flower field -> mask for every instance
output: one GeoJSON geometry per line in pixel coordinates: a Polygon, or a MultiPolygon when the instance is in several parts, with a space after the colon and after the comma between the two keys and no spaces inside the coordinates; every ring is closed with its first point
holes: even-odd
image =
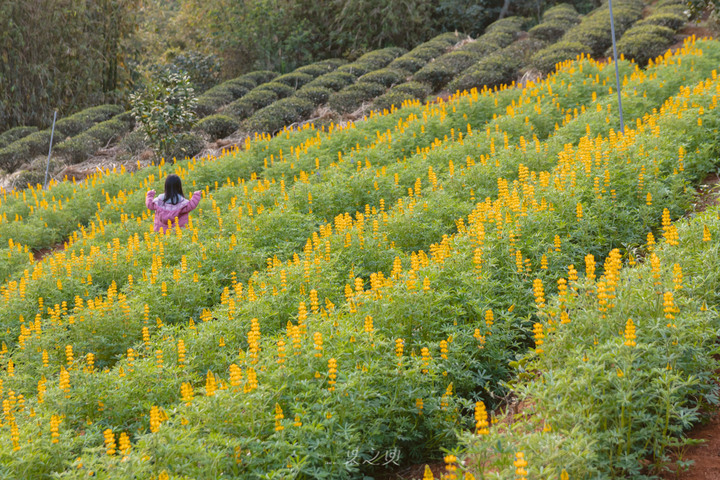
{"type": "MultiPolygon", "coordinates": [[[[715,167],[718,114],[720,43],[691,39],[682,49],[654,60],[645,71],[625,60],[620,64],[626,132],[618,134],[614,66],[586,59],[566,63],[545,81],[520,88],[474,91],[434,103],[414,104],[341,127],[287,129],[273,138],[263,134],[221,157],[163,163],[131,173],[106,171],[80,183],[66,182],[4,194],[0,200],[0,302],[1,378],[0,476],[11,478],[254,478],[364,478],[396,465],[424,462],[451,448],[466,457],[467,477],[512,478],[524,467],[529,478],[589,478],[636,475],[645,460],[657,464],[715,392],[708,380],[715,367],[712,338],[717,331],[714,257],[710,259],[720,223],[713,215],[679,226],[671,223],[689,209],[694,185],[715,167]],[[168,173],[181,175],[186,191],[203,190],[203,199],[188,228],[166,236],[155,234],[143,200],[147,189],[160,190],[168,173]],[[510,390],[531,396],[536,413],[511,426],[486,420],[482,408],[491,411],[510,390]],[[40,259],[31,253],[61,243],[65,245],[40,259]]],[[[458,475],[451,461],[446,479],[458,475]]]]}

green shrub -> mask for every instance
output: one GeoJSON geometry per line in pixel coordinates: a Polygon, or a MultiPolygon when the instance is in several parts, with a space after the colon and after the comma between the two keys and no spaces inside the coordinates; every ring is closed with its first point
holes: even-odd
{"type": "Polygon", "coordinates": [[[365,74],[358,79],[358,82],[369,82],[381,84],[387,87],[405,80],[409,76],[408,72],[389,68],[384,68],[365,74]]]}
{"type": "Polygon", "coordinates": [[[250,78],[246,78],[245,76],[241,76],[227,81],[219,85],[223,86],[233,94],[234,98],[238,98],[253,89],[257,84],[250,78]]]}
{"type": "Polygon", "coordinates": [[[384,49],[372,51],[362,56],[354,62],[342,66],[337,69],[338,72],[346,72],[358,76],[363,75],[372,71],[380,69],[386,66],[392,61],[406,52],[404,49],[396,47],[390,47],[384,49]]]}
{"type": "Polygon", "coordinates": [[[356,76],[347,72],[336,71],[322,75],[306,85],[304,88],[309,87],[321,87],[330,89],[334,91],[338,91],[356,81],[356,76]]]}
{"type": "MultiPolygon", "coordinates": [[[[29,160],[31,156],[29,145],[20,141],[16,141],[0,150],[0,168],[10,173],[16,170],[18,166],[24,162],[29,160]]],[[[48,138],[48,144],[49,142],[49,136],[48,138]]]]}
{"type": "Polygon", "coordinates": [[[576,58],[579,55],[583,54],[590,55],[592,50],[587,46],[578,42],[574,42],[560,41],[541,50],[532,56],[531,61],[531,67],[543,73],[548,73],[555,69],[557,63],[576,58]]]}
{"type": "Polygon", "coordinates": [[[410,81],[395,86],[391,88],[390,92],[399,92],[408,94],[419,100],[424,100],[431,92],[430,88],[425,84],[420,82],[410,81]]]}
{"type": "Polygon", "coordinates": [[[333,90],[324,87],[316,86],[307,86],[306,86],[297,91],[295,96],[301,98],[311,101],[313,105],[318,106],[327,102],[330,96],[333,92],[333,90]]]}
{"type": "Polygon", "coordinates": [[[689,18],[689,11],[685,5],[670,4],[658,7],[654,10],[653,15],[664,14],[672,14],[681,16],[684,18],[689,18]]]}
{"type": "Polygon", "coordinates": [[[467,35],[456,32],[447,32],[436,36],[429,40],[426,44],[435,43],[445,43],[447,47],[454,45],[459,42],[468,38],[467,35]]]}
{"type": "Polygon", "coordinates": [[[303,86],[313,80],[315,77],[306,73],[294,72],[290,72],[292,73],[285,74],[275,78],[273,82],[278,82],[289,86],[295,90],[303,86]]]}
{"type": "Polygon", "coordinates": [[[214,92],[210,94],[207,92],[198,98],[195,107],[195,112],[197,116],[201,118],[212,114],[225,105],[233,101],[233,96],[226,90],[223,92],[214,92]]]}
{"type": "Polygon", "coordinates": [[[221,114],[215,114],[204,118],[195,125],[196,129],[206,133],[214,140],[226,137],[230,135],[239,128],[239,123],[229,116],[221,114]]]}
{"type": "Polygon", "coordinates": [[[280,130],[284,127],[305,119],[311,114],[315,106],[312,101],[304,98],[294,97],[290,97],[278,101],[258,111],[251,117],[247,120],[246,125],[249,131],[273,133],[280,130]]]}
{"type": "Polygon", "coordinates": [[[511,16],[495,21],[486,28],[483,36],[488,33],[501,32],[506,32],[515,34],[520,32],[529,21],[529,18],[515,16],[511,16]]]}
{"type": "Polygon", "coordinates": [[[264,70],[259,70],[242,75],[240,78],[248,79],[255,83],[256,86],[265,83],[269,82],[273,79],[278,76],[278,73],[272,71],[264,70]]]}
{"type": "MultiPolygon", "coordinates": [[[[648,24],[634,27],[627,31],[617,43],[618,54],[622,54],[626,57],[634,59],[638,64],[643,65],[647,64],[649,60],[663,54],[674,41],[675,31],[667,27],[656,25],[646,25],[648,24]]],[[[608,55],[612,54],[611,47],[606,54],[608,55]]]]}
{"type": "Polygon", "coordinates": [[[447,52],[450,47],[445,43],[438,43],[428,42],[417,47],[403,56],[398,58],[398,60],[407,56],[424,60],[426,62],[438,57],[447,52]]]}
{"type": "Polygon", "coordinates": [[[550,8],[545,11],[542,17],[542,22],[553,21],[572,23],[577,23],[580,21],[580,17],[575,8],[571,4],[562,3],[550,8]]]}
{"type": "MultiPolygon", "coordinates": [[[[590,48],[592,54],[597,56],[602,55],[611,44],[611,36],[609,10],[604,9],[599,11],[569,31],[562,39],[565,42],[578,42],[590,48]]],[[[625,31],[636,21],[642,16],[642,10],[632,6],[620,6],[614,10],[614,16],[616,36],[621,37],[625,31]]]]}
{"type": "Polygon", "coordinates": [[[277,94],[270,90],[266,89],[258,89],[256,88],[241,98],[229,104],[222,109],[222,113],[229,115],[237,119],[242,120],[247,118],[252,115],[255,111],[268,105],[278,100],[277,94]]]}
{"type": "Polygon", "coordinates": [[[567,32],[569,27],[567,23],[552,21],[548,21],[539,24],[531,28],[528,32],[530,37],[550,42],[556,42],[567,32]]]}
{"type": "Polygon", "coordinates": [[[129,115],[121,114],[107,121],[98,123],[83,133],[99,140],[104,145],[118,139],[124,134],[133,128],[134,124],[134,119],[129,115]]]}
{"type": "Polygon", "coordinates": [[[71,163],[75,164],[84,161],[103,146],[102,142],[98,139],[86,133],[82,133],[66,140],[62,142],[55,147],[55,152],[64,157],[71,163]]]}
{"type": "Polygon", "coordinates": [[[661,13],[657,14],[654,14],[636,23],[636,26],[655,25],[666,27],[676,31],[680,29],[686,22],[687,18],[683,16],[672,13],[661,13]]]}
{"type": "Polygon", "coordinates": [[[120,142],[120,147],[124,149],[134,155],[138,154],[147,149],[148,145],[144,133],[140,130],[136,130],[131,132],[124,136],[120,142]]]}
{"type": "Polygon", "coordinates": [[[560,39],[570,28],[579,23],[580,18],[577,12],[573,6],[566,4],[561,4],[547,10],[543,15],[542,22],[529,30],[528,33],[531,37],[553,43],[560,39]]]}
{"type": "Polygon", "coordinates": [[[397,47],[390,47],[369,52],[361,56],[356,62],[373,66],[375,70],[382,68],[389,64],[391,61],[407,52],[405,49],[397,47]]]}
{"type": "Polygon", "coordinates": [[[293,72],[307,74],[315,78],[333,71],[342,65],[346,64],[347,61],[340,59],[329,59],[321,61],[312,64],[300,67],[294,70],[293,72]]]}
{"type": "Polygon", "coordinates": [[[195,119],[196,98],[188,76],[184,74],[171,74],[156,76],[144,91],[131,95],[130,100],[132,108],[132,113],[141,129],[145,132],[146,136],[156,153],[168,156],[170,152],[175,151],[174,143],[178,141],[180,132],[190,127],[195,119]]]}
{"type": "Polygon", "coordinates": [[[0,134],[0,148],[3,148],[8,145],[34,132],[38,131],[37,127],[32,126],[30,127],[23,126],[19,126],[10,129],[0,134]]]}
{"type": "Polygon", "coordinates": [[[201,152],[205,146],[205,142],[199,135],[191,133],[184,133],[179,134],[168,155],[168,159],[172,158],[181,159],[187,157],[191,158],[201,152]]]}
{"type": "Polygon", "coordinates": [[[116,116],[109,120],[98,123],[79,135],[69,138],[59,144],[55,147],[54,151],[61,155],[65,156],[71,163],[77,163],[82,162],[98,150],[109,144],[114,140],[116,141],[132,128],[134,123],[134,119],[130,113],[128,112],[116,116]]]}
{"type": "Polygon", "coordinates": [[[482,57],[479,53],[462,50],[457,50],[442,56],[425,66],[414,75],[412,79],[430,85],[434,91],[438,91],[443,87],[459,73],[467,68],[476,62],[482,57]]]}
{"type": "Polygon", "coordinates": [[[544,42],[530,38],[518,41],[507,47],[483,58],[465,71],[447,87],[452,91],[462,91],[477,87],[487,86],[488,88],[511,83],[530,59],[534,53],[544,46],[544,42]]]}
{"type": "Polygon", "coordinates": [[[328,102],[329,106],[334,110],[341,113],[348,113],[356,110],[364,103],[380,95],[385,92],[385,87],[380,84],[368,82],[359,82],[349,86],[342,90],[331,95],[328,102]]]}
{"type": "Polygon", "coordinates": [[[658,0],[655,4],[655,8],[658,8],[668,6],[681,6],[685,3],[681,0],[658,0]]]}
{"type": "Polygon", "coordinates": [[[373,110],[377,110],[381,111],[386,109],[391,110],[393,105],[396,109],[402,107],[403,102],[416,99],[414,96],[405,92],[397,91],[388,91],[388,92],[376,98],[373,103],[373,110]]]}
{"type": "Polygon", "coordinates": [[[122,107],[115,105],[103,105],[83,110],[68,117],[61,119],[56,122],[56,133],[62,137],[72,137],[82,132],[90,127],[94,124],[108,119],[122,112],[122,107]]]}
{"type": "Polygon", "coordinates": [[[44,182],[45,176],[44,170],[42,171],[34,169],[30,169],[21,171],[15,179],[16,188],[19,187],[32,186],[40,184],[41,186],[44,182]]]}
{"type": "Polygon", "coordinates": [[[416,72],[427,64],[427,60],[418,56],[416,56],[411,52],[398,58],[391,62],[388,67],[389,69],[402,70],[408,72],[412,74],[416,72]]]}
{"type": "Polygon", "coordinates": [[[278,98],[283,98],[287,97],[291,95],[295,92],[295,88],[280,82],[273,81],[271,82],[265,83],[255,88],[253,91],[270,91],[276,94],[278,98]]]}

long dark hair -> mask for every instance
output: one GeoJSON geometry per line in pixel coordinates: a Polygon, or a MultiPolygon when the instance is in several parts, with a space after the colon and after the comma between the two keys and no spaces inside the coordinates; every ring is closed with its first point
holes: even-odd
{"type": "Polygon", "coordinates": [[[177,204],[181,201],[181,197],[184,197],[181,180],[179,176],[174,174],[170,174],[166,179],[165,186],[165,191],[163,201],[165,203],[169,203],[173,205],[177,204]]]}

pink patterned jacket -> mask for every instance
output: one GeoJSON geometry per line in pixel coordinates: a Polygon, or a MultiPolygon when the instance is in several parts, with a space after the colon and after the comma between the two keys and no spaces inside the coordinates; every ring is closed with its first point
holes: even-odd
{"type": "Polygon", "coordinates": [[[155,212],[154,223],[154,231],[164,233],[167,229],[168,221],[172,221],[173,228],[176,222],[181,228],[186,226],[189,218],[189,213],[196,208],[201,199],[201,191],[194,192],[190,200],[181,197],[181,201],[174,205],[163,202],[164,193],[155,198],[155,190],[149,190],[146,196],[146,207],[155,212]]]}

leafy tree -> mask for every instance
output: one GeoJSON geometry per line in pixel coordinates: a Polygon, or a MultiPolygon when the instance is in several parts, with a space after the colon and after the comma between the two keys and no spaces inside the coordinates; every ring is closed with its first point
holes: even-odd
{"type": "Polygon", "coordinates": [[[58,108],[63,116],[88,106],[104,103],[116,97],[116,90],[123,84],[126,47],[126,41],[134,31],[136,23],[135,8],[140,0],[24,0],[0,2],[0,109],[0,131],[16,125],[46,126],[52,120],[52,111],[58,108]]]}
{"type": "Polygon", "coordinates": [[[191,127],[195,118],[194,109],[197,101],[188,74],[170,72],[158,75],[146,86],[145,90],[131,95],[130,99],[132,108],[132,113],[156,153],[167,156],[173,149],[183,131],[191,127]]]}

